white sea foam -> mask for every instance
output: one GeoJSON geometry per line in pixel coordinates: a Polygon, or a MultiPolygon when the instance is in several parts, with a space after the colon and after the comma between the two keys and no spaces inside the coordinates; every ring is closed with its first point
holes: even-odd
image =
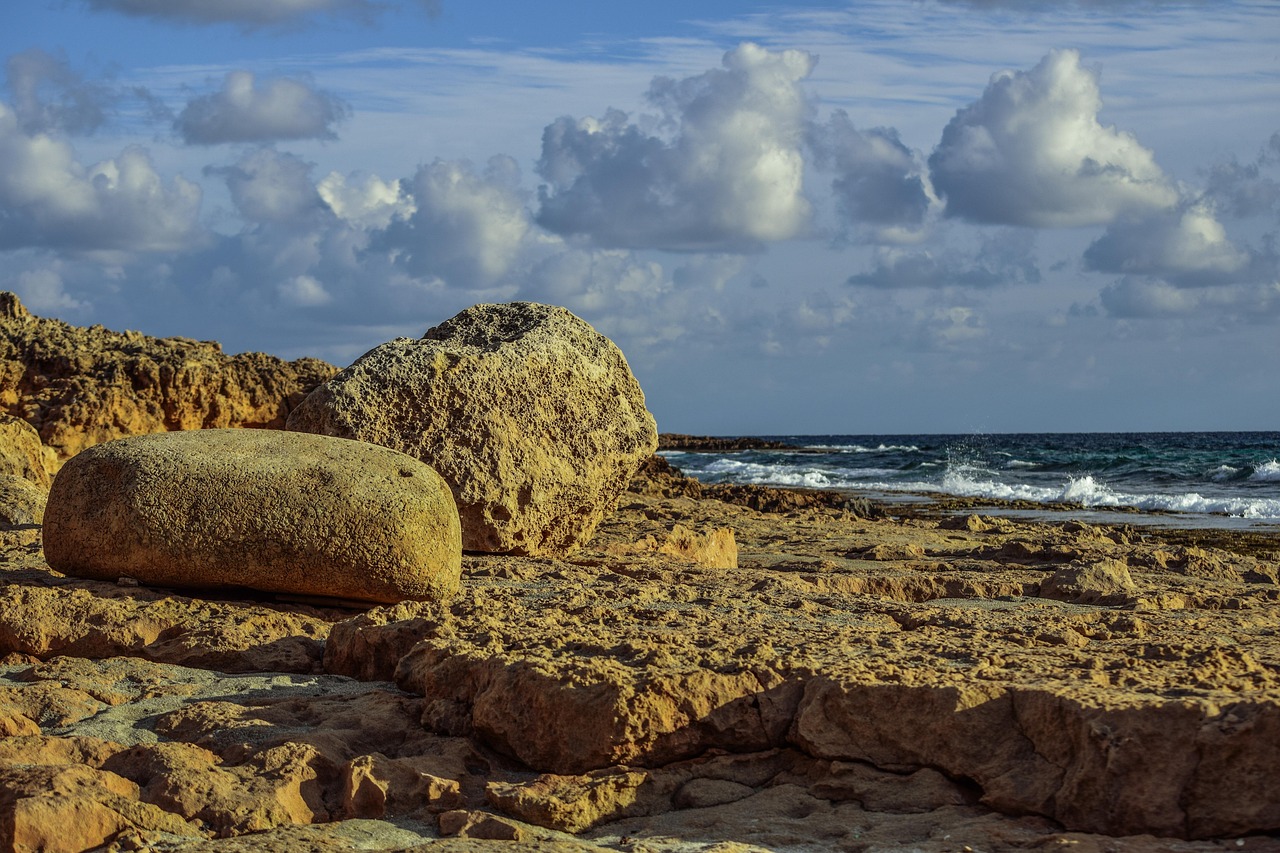
{"type": "Polygon", "coordinates": [[[1280,460],[1274,459],[1256,467],[1249,479],[1255,481],[1280,482],[1280,460]]]}
{"type": "Polygon", "coordinates": [[[1238,475],[1241,469],[1225,464],[1209,472],[1210,479],[1219,482],[1229,480],[1238,475]]]}
{"type": "Polygon", "coordinates": [[[920,451],[920,447],[908,445],[886,445],[882,443],[876,447],[872,447],[861,445],[806,445],[804,449],[845,453],[883,453],[894,452],[911,453],[920,451]]]}
{"type": "Polygon", "coordinates": [[[940,483],[914,482],[880,482],[871,487],[888,491],[931,491],[962,496],[1049,503],[1065,502],[1077,503],[1090,508],[1125,507],[1138,509],[1206,514],[1221,514],[1250,519],[1280,518],[1280,499],[1205,496],[1195,492],[1183,493],[1129,493],[1117,491],[1088,475],[1070,478],[1059,488],[1006,483],[981,477],[984,472],[963,466],[948,471],[940,483]]]}
{"type": "Polygon", "coordinates": [[[1038,463],[1016,459],[1010,459],[1008,462],[1004,463],[1004,467],[1010,469],[1032,469],[1040,467],[1038,463]]]}
{"type": "Polygon", "coordinates": [[[734,459],[717,459],[701,471],[718,479],[723,478],[735,483],[764,484],[813,488],[831,488],[836,487],[839,476],[836,472],[822,470],[816,467],[801,467],[793,465],[774,465],[751,462],[745,462],[734,459]]]}

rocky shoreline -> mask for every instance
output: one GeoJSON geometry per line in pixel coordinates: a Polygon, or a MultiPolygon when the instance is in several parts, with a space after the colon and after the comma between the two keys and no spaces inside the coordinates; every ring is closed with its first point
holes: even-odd
{"type": "Polygon", "coordinates": [[[1140,851],[1280,850],[1280,540],[1264,535],[1026,520],[932,506],[886,507],[848,494],[700,484],[653,456],[584,543],[565,554],[463,554],[459,591],[448,598],[373,606],[239,589],[175,589],[62,575],[45,561],[39,513],[13,514],[0,534],[0,841],[10,849],[227,850],[918,850],[932,853],[1021,849],[1140,851]]]}

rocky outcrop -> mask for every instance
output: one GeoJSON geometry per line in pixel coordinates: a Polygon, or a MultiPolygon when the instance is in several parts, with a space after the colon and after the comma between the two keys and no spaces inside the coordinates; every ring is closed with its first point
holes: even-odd
{"type": "Polygon", "coordinates": [[[31,315],[12,293],[0,293],[0,409],[31,424],[61,461],[94,444],[126,436],[166,431],[232,427],[282,428],[292,406],[337,369],[314,358],[288,362],[262,353],[224,354],[217,343],[180,338],[152,338],[136,332],[113,332],[98,326],[83,328],[31,315]]]}
{"type": "Polygon", "coordinates": [[[434,466],[453,488],[462,523],[465,550],[533,555],[567,553],[586,541],[610,510],[640,464],[656,447],[656,428],[639,387],[618,347],[565,309],[531,303],[473,306],[415,340],[402,338],[375,348],[309,395],[289,416],[288,429],[359,439],[403,451],[434,466]]]}
{"type": "Polygon", "coordinates": [[[203,430],[132,437],[96,446],[73,458],[62,468],[51,491],[44,524],[44,548],[51,566],[70,575],[105,580],[127,577],[153,585],[206,588],[243,587],[272,592],[377,602],[446,598],[458,588],[462,540],[450,488],[428,465],[390,449],[331,437],[263,430],[203,430]]]}

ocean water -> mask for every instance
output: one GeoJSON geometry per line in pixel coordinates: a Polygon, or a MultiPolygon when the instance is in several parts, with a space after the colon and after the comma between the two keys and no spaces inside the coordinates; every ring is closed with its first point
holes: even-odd
{"type": "Polygon", "coordinates": [[[1179,514],[1181,521],[1216,526],[1280,526],[1280,432],[1188,433],[760,436],[794,446],[795,450],[744,451],[731,453],[662,452],[671,463],[704,482],[748,483],[844,490],[901,501],[911,495],[939,494],[1032,502],[1052,511],[1065,502],[1103,513],[1120,509],[1179,514]]]}

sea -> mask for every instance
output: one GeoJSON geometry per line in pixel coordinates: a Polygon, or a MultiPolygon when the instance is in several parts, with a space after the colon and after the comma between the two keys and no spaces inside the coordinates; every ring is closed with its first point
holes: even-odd
{"type": "Polygon", "coordinates": [[[706,483],[742,483],[840,490],[891,502],[926,501],[936,495],[995,499],[1019,504],[994,512],[1022,516],[1068,512],[1091,520],[1203,527],[1280,528],[1280,432],[1181,432],[1141,433],[905,435],[805,435],[756,437],[788,445],[787,449],[751,450],[723,453],[663,451],[670,463],[706,483]]]}

